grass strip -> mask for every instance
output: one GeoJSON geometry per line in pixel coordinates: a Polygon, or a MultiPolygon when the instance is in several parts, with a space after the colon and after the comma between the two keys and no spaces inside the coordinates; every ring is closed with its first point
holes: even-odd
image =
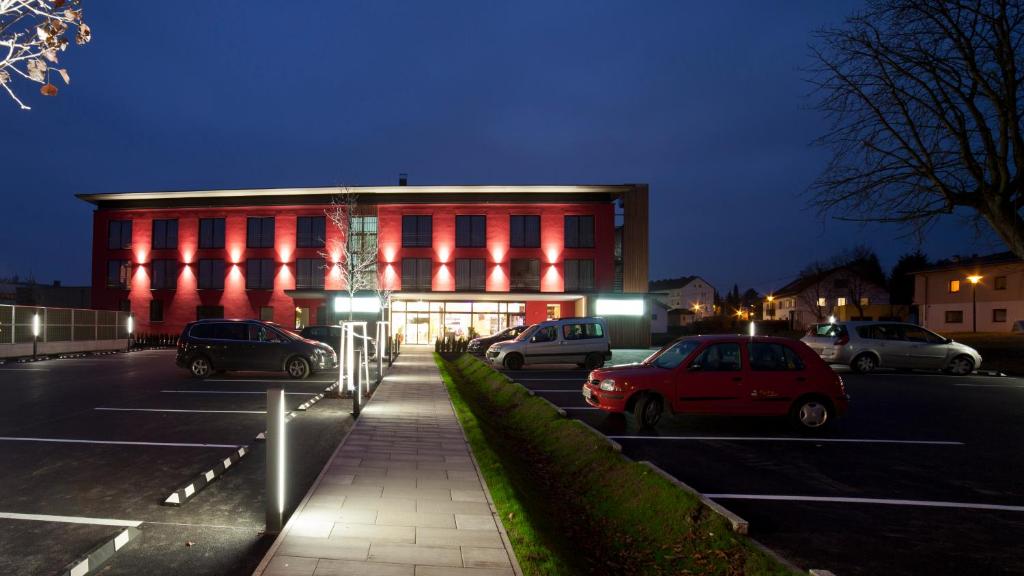
{"type": "Polygon", "coordinates": [[[748,539],[732,532],[727,521],[703,506],[697,499],[645,467],[614,452],[608,444],[579,422],[560,417],[550,406],[472,356],[464,355],[452,361],[435,356],[443,377],[525,574],[679,574],[774,575],[793,574],[789,569],[753,545],[748,539]]]}

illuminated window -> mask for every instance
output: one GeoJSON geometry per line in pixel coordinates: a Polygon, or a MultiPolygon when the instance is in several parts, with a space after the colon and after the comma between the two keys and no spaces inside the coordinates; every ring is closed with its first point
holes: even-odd
{"type": "Polygon", "coordinates": [[[870,299],[867,297],[861,297],[859,301],[861,306],[866,306],[870,305],[870,299]]]}
{"type": "Polygon", "coordinates": [[[458,215],[456,218],[456,247],[484,247],[486,236],[486,217],[474,215],[458,215]]]}
{"type": "Polygon", "coordinates": [[[296,245],[300,248],[319,248],[325,246],[325,229],[326,225],[324,216],[301,216],[297,218],[296,233],[296,245]]]}
{"type": "Polygon", "coordinates": [[[825,307],[826,305],[826,298],[820,296],[817,300],[817,306],[820,307],[825,307]]]}
{"type": "Polygon", "coordinates": [[[178,238],[178,219],[154,219],[152,222],[152,249],[173,249],[177,248],[178,238]]]}
{"type": "Polygon", "coordinates": [[[199,248],[203,249],[224,248],[225,226],[224,218],[200,218],[199,235],[199,248]]]}
{"type": "Polygon", "coordinates": [[[950,280],[949,283],[949,293],[956,293],[960,291],[960,280],[950,280]]]}
{"type": "Polygon", "coordinates": [[[274,217],[249,217],[247,220],[247,248],[272,248],[274,244],[275,221],[274,217]]]}
{"type": "Polygon", "coordinates": [[[964,315],[963,311],[959,310],[951,310],[945,312],[945,323],[962,323],[964,315]]]}
{"type": "Polygon", "coordinates": [[[164,320],[163,301],[158,299],[154,299],[150,301],[149,312],[149,318],[150,322],[161,322],[164,320]]]}
{"type": "Polygon", "coordinates": [[[246,263],[246,289],[273,289],[274,271],[275,265],[272,259],[249,259],[246,263]]]}
{"type": "Polygon", "coordinates": [[[993,280],[993,290],[1007,290],[1007,276],[996,276],[993,280]]]}
{"type": "Polygon", "coordinates": [[[540,230],[540,216],[534,215],[510,215],[510,247],[519,247],[534,248],[539,247],[540,230]]]}
{"type": "Polygon", "coordinates": [[[428,258],[406,258],[402,260],[402,266],[401,289],[405,291],[430,291],[432,286],[431,282],[432,272],[432,260],[428,258]]]}
{"type": "Polygon", "coordinates": [[[846,306],[848,300],[844,297],[838,297],[837,300],[837,306],[846,306]]]}
{"type": "Polygon", "coordinates": [[[538,291],[540,288],[540,261],[537,259],[512,259],[510,263],[510,290],[527,290],[538,291]]]}
{"type": "Polygon", "coordinates": [[[113,220],[108,223],[108,249],[130,249],[132,244],[132,220],[113,220]]]}
{"type": "Polygon", "coordinates": [[[200,259],[198,265],[198,288],[202,289],[223,290],[224,286],[225,270],[225,263],[223,260],[205,259],[200,259]]]}
{"type": "Polygon", "coordinates": [[[164,289],[172,290],[176,288],[179,265],[176,260],[164,259],[154,259],[151,264],[152,275],[151,278],[151,289],[157,290],[164,289]]]}
{"type": "Polygon", "coordinates": [[[567,248],[590,248],[594,247],[594,220],[593,216],[565,216],[564,227],[564,246],[567,248]]]}
{"type": "Polygon", "coordinates": [[[107,287],[111,288],[128,289],[131,273],[131,263],[127,260],[109,260],[107,270],[107,287]]]}
{"type": "Polygon", "coordinates": [[[430,247],[432,244],[432,217],[429,215],[406,215],[402,217],[402,247],[430,247]]]}
{"type": "Polygon", "coordinates": [[[594,260],[586,260],[566,259],[564,263],[564,291],[586,291],[593,290],[595,285],[594,278],[594,260]]]}
{"type": "Polygon", "coordinates": [[[1007,309],[992,309],[992,321],[995,323],[1005,323],[1007,320],[1007,309]]]}
{"type": "Polygon", "coordinates": [[[324,289],[325,269],[322,260],[318,258],[296,259],[296,289],[324,289]]]}
{"type": "Polygon", "coordinates": [[[456,290],[464,290],[481,291],[485,290],[485,259],[456,259],[455,263],[456,271],[456,290]]]}

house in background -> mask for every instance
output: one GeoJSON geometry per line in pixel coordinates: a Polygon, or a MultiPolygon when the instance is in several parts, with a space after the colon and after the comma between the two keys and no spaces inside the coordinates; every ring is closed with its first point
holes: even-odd
{"type": "Polygon", "coordinates": [[[714,315],[715,289],[710,283],[698,276],[688,276],[678,278],[659,280],[650,283],[649,290],[655,294],[655,298],[667,306],[669,310],[686,309],[691,311],[693,317],[688,323],[714,315]]]}
{"type": "Polygon", "coordinates": [[[869,320],[903,318],[907,312],[905,306],[898,309],[890,305],[888,292],[881,279],[868,278],[855,267],[843,265],[802,276],[770,294],[764,299],[762,319],[767,320],[787,320],[794,329],[802,329],[812,324],[824,322],[833,316],[838,320],[869,320]]]}
{"type": "Polygon", "coordinates": [[[1024,262],[1009,251],[991,255],[962,259],[955,257],[914,273],[914,300],[923,326],[941,333],[971,331],[975,329],[980,332],[1009,332],[1017,321],[1024,320],[1024,262]]]}
{"type": "Polygon", "coordinates": [[[669,310],[667,305],[657,299],[650,299],[650,320],[652,336],[657,335],[664,335],[668,333],[668,314],[669,310]]]}
{"type": "Polygon", "coordinates": [[[91,308],[91,288],[87,286],[63,286],[60,281],[55,281],[51,284],[38,283],[34,279],[24,280],[16,276],[8,279],[0,279],[0,304],[26,306],[34,306],[64,308],[91,308]]]}

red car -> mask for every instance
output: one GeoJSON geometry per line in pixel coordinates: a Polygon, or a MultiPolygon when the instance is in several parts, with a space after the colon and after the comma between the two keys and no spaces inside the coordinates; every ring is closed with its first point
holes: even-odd
{"type": "Polygon", "coordinates": [[[724,336],[689,336],[672,342],[640,363],[605,368],[592,371],[583,387],[583,395],[590,405],[611,413],[632,412],[641,428],[654,426],[666,409],[675,414],[769,415],[788,416],[797,427],[803,430],[822,429],[846,412],[849,399],[841,378],[812,350],[800,341],[774,337],[724,336]]]}

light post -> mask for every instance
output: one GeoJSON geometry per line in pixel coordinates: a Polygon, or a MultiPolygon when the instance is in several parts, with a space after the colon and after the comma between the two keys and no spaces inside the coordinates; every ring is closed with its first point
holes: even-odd
{"type": "Polygon", "coordinates": [[[976,314],[977,310],[976,301],[976,293],[977,285],[984,276],[978,275],[972,275],[967,277],[967,280],[972,284],[972,332],[977,332],[977,327],[976,314]]]}
{"type": "Polygon", "coordinates": [[[127,351],[131,352],[132,341],[132,337],[134,330],[134,319],[132,313],[129,314],[126,320],[126,326],[128,338],[127,351]]]}
{"type": "Polygon", "coordinates": [[[41,323],[40,318],[38,312],[36,312],[33,317],[32,321],[33,343],[33,359],[35,359],[37,355],[37,345],[39,336],[41,329],[41,323]]]}

